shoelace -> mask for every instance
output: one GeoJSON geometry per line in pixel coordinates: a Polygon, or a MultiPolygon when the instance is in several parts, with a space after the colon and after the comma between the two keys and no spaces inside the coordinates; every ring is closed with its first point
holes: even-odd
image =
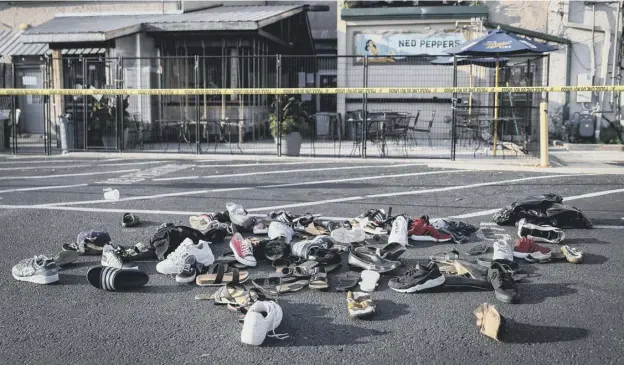
{"type": "Polygon", "coordinates": [[[285,333],[286,334],[279,334],[275,332],[275,328],[280,324],[276,323],[276,316],[273,316],[272,328],[273,328],[271,332],[267,334],[267,337],[279,339],[277,340],[283,340],[289,338],[289,334],[285,333]]]}
{"type": "Polygon", "coordinates": [[[243,254],[244,258],[245,257],[253,256],[253,247],[251,243],[247,240],[246,239],[242,241],[241,250],[243,254]]]}

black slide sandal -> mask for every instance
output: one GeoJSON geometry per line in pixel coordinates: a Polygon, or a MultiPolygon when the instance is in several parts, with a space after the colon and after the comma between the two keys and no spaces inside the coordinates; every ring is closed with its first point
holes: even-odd
{"type": "Polygon", "coordinates": [[[149,280],[148,275],[143,271],[132,269],[119,269],[110,267],[98,266],[90,269],[87,274],[87,281],[93,286],[97,288],[109,291],[126,290],[136,289],[147,284],[149,280]]]}

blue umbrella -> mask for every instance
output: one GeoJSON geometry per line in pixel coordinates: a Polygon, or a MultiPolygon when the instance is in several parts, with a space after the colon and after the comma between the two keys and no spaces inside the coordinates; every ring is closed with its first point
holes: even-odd
{"type": "MultiPolygon", "coordinates": [[[[508,58],[498,57],[499,58],[491,57],[487,57],[485,58],[457,58],[457,65],[461,66],[464,65],[475,65],[485,67],[494,68],[498,61],[500,66],[505,66],[509,60],[508,58]]],[[[453,65],[454,63],[453,56],[440,56],[433,60],[430,64],[439,65],[453,65]]]]}
{"type": "MultiPolygon", "coordinates": [[[[486,35],[449,49],[445,50],[444,53],[456,56],[493,56],[497,57],[496,63],[495,86],[498,86],[499,80],[499,62],[498,58],[502,55],[514,55],[541,54],[557,50],[559,48],[541,42],[525,39],[497,28],[489,31],[486,35]]],[[[498,121],[494,122],[494,148],[493,155],[496,156],[497,142],[497,131],[498,121]]],[[[495,93],[495,100],[494,119],[498,119],[498,93],[495,93]]]]}
{"type": "Polygon", "coordinates": [[[509,33],[500,29],[493,29],[483,36],[478,38],[464,43],[458,46],[445,50],[444,53],[452,55],[465,56],[483,56],[506,55],[531,54],[541,54],[558,50],[558,48],[545,43],[535,41],[522,38],[512,33],[509,33]]]}

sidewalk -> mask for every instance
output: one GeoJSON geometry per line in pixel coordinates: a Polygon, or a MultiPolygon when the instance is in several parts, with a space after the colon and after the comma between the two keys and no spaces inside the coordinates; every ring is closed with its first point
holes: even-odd
{"type": "Polygon", "coordinates": [[[91,152],[75,152],[62,155],[48,156],[23,155],[13,156],[7,158],[14,160],[38,158],[40,159],[51,158],[57,159],[62,158],[97,158],[101,159],[110,158],[134,160],[178,160],[211,161],[218,163],[224,163],[236,161],[255,162],[277,162],[316,161],[320,163],[342,163],[359,164],[384,163],[388,164],[399,163],[419,164],[434,168],[462,169],[488,171],[523,171],[568,174],[611,174],[624,175],[624,152],[600,151],[569,151],[561,149],[550,149],[551,167],[547,168],[541,168],[537,160],[532,161],[507,159],[494,160],[490,159],[484,160],[470,158],[453,160],[414,159],[370,158],[365,159],[357,158],[292,157],[269,155],[242,155],[238,154],[210,155],[181,154],[171,153],[113,153],[91,152]]]}

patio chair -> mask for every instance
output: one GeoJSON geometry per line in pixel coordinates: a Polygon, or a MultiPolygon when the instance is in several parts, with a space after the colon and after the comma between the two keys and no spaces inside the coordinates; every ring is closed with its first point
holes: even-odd
{"type": "Polygon", "coordinates": [[[431,136],[431,131],[434,121],[436,113],[436,111],[435,110],[432,114],[431,118],[428,123],[427,128],[416,128],[416,127],[411,131],[415,132],[426,133],[428,138],[430,148],[434,147],[433,146],[431,136]]]}
{"type": "Polygon", "coordinates": [[[386,131],[385,136],[386,138],[395,139],[397,146],[402,142],[404,151],[407,156],[407,139],[409,127],[409,120],[410,122],[409,114],[405,113],[399,113],[394,119],[390,127],[386,131]]]}
{"type": "Polygon", "coordinates": [[[416,142],[414,137],[415,131],[416,133],[416,128],[421,111],[422,110],[418,110],[416,115],[414,117],[410,117],[408,118],[408,122],[406,138],[408,138],[411,131],[411,138],[414,145],[416,144],[416,142]]]}

